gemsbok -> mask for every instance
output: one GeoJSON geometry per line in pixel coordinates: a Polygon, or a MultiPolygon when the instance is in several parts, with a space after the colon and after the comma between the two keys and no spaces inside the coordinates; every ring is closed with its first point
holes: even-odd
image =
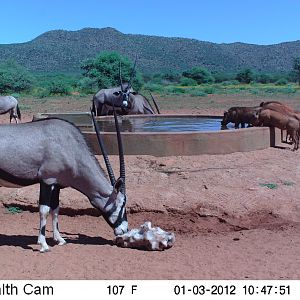
{"type": "Polygon", "coordinates": [[[17,124],[21,119],[21,114],[18,103],[17,99],[12,96],[0,96],[0,115],[3,114],[10,113],[10,124],[13,118],[17,124]]]}
{"type": "Polygon", "coordinates": [[[123,151],[119,127],[116,114],[114,113],[118,141],[120,165],[120,177],[116,180],[106,152],[104,148],[99,130],[93,114],[91,114],[97,136],[105,161],[110,181],[106,177],[100,165],[88,146],[83,135],[77,127],[71,123],[64,120],[52,118],[16,125],[0,125],[0,186],[11,187],[20,187],[40,183],[39,203],[40,223],[38,242],[41,246],[40,253],[49,251],[45,236],[47,215],[51,212],[52,216],[53,238],[59,245],[63,245],[67,242],[61,237],[58,227],[59,199],[60,189],[67,187],[72,187],[86,196],[94,207],[101,211],[102,215],[106,221],[113,229],[116,236],[128,232],[128,225],[126,211],[125,168],[123,151]]]}
{"type": "MultiPolygon", "coordinates": [[[[132,82],[134,75],[136,63],[136,59],[131,73],[130,79],[128,83],[123,83],[122,78],[121,63],[119,66],[119,81],[120,85],[117,87],[99,90],[93,97],[92,103],[93,105],[93,112],[98,116],[111,115],[113,112],[113,105],[117,111],[119,115],[149,114],[155,114],[155,112],[149,101],[146,97],[139,93],[133,90],[132,86],[132,82]]],[[[151,94],[151,96],[157,111],[159,113],[159,109],[157,104],[155,100],[151,94]]]]}

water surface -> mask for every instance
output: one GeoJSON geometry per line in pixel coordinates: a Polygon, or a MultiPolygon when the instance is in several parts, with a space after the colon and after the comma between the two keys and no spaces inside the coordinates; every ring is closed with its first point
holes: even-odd
{"type": "MultiPolygon", "coordinates": [[[[221,129],[221,118],[205,117],[198,117],[145,117],[141,118],[137,117],[131,118],[119,118],[119,122],[120,128],[122,132],[173,132],[214,131],[221,129]]],[[[106,132],[114,132],[115,128],[114,119],[105,119],[103,120],[97,120],[98,125],[100,130],[106,132]]]]}

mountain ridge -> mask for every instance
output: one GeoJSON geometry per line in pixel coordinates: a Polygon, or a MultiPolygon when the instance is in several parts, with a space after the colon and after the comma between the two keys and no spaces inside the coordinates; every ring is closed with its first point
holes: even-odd
{"type": "Polygon", "coordinates": [[[294,57],[300,56],[300,40],[286,42],[270,45],[258,45],[239,42],[229,43],[216,43],[187,38],[154,36],[138,34],[125,34],[112,27],[104,28],[85,28],[73,31],[59,29],[45,32],[28,42],[9,44],[0,44],[0,62],[5,60],[12,59],[34,72],[51,72],[74,73],[80,72],[80,64],[86,59],[95,57],[100,51],[117,51],[133,60],[137,53],[139,70],[145,73],[168,71],[183,71],[195,66],[203,66],[211,71],[224,72],[236,72],[243,68],[249,67],[259,72],[286,72],[291,71],[294,57]]]}

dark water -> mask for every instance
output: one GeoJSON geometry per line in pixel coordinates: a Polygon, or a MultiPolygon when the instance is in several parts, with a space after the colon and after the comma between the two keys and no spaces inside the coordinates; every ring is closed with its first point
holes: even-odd
{"type": "MultiPolygon", "coordinates": [[[[173,132],[196,131],[215,131],[221,129],[221,118],[197,117],[150,117],[148,118],[129,118],[119,119],[119,124],[122,132],[173,132]]],[[[109,120],[98,120],[99,130],[106,132],[115,132],[115,125],[113,120],[109,120]]]]}

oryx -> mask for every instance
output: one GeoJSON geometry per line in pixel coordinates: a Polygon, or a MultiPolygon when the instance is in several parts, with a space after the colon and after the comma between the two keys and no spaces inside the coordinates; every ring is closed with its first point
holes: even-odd
{"type": "MultiPolygon", "coordinates": [[[[133,90],[132,86],[132,82],[135,70],[136,59],[131,73],[130,79],[128,83],[122,83],[121,62],[119,68],[119,76],[120,86],[111,88],[99,90],[93,97],[92,104],[93,102],[93,112],[98,116],[111,115],[113,111],[112,107],[114,106],[116,109],[118,114],[122,115],[141,114],[155,114],[154,110],[151,105],[148,99],[144,96],[140,94],[133,90]]],[[[159,113],[158,107],[152,95],[151,96],[153,101],[158,112],[159,113]]]]}
{"type": "MultiPolygon", "coordinates": [[[[124,158],[119,128],[117,127],[117,133],[119,149],[120,167],[120,177],[116,180],[104,148],[102,151],[108,171],[110,182],[109,182],[95,157],[89,148],[82,134],[76,126],[64,120],[52,118],[16,125],[0,125],[0,186],[11,187],[20,187],[40,183],[39,205],[40,219],[40,226],[38,242],[41,246],[40,252],[45,252],[49,250],[45,237],[46,220],[49,213],[52,213],[53,238],[60,246],[66,243],[60,234],[58,229],[59,197],[60,189],[67,187],[72,187],[86,196],[94,207],[100,210],[107,223],[114,229],[115,236],[128,232],[128,225],[125,206],[126,202],[125,181],[125,169],[124,158]]],[[[95,128],[100,145],[103,147],[97,125],[94,123],[95,128]]],[[[116,114],[115,116],[116,127],[118,124],[116,114]]]]}
{"type": "Polygon", "coordinates": [[[0,114],[5,114],[9,112],[10,114],[10,124],[13,118],[17,124],[20,119],[21,121],[21,115],[17,99],[12,96],[0,96],[0,114]]]}

